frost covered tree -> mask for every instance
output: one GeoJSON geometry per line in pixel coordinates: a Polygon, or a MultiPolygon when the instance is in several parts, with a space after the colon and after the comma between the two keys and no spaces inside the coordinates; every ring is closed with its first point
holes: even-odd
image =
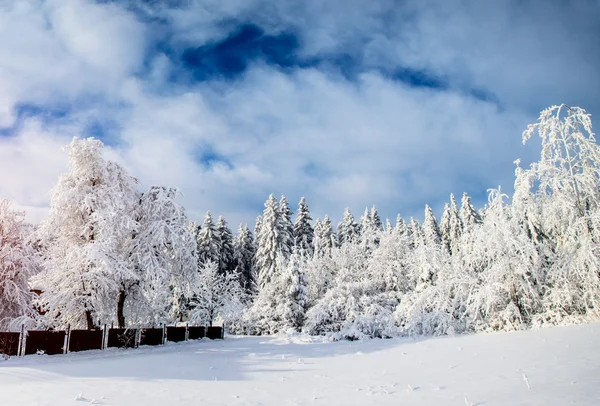
{"type": "Polygon", "coordinates": [[[338,233],[339,245],[343,244],[347,242],[355,242],[359,241],[360,237],[360,228],[359,224],[355,221],[354,217],[351,213],[349,208],[346,208],[344,212],[343,219],[338,226],[338,233]]]}
{"type": "Polygon", "coordinates": [[[18,318],[24,319],[33,317],[32,298],[32,293],[29,286],[29,278],[40,272],[41,268],[41,258],[39,254],[27,240],[27,226],[24,222],[24,213],[12,209],[10,201],[6,199],[0,199],[0,330],[6,331],[9,327],[11,322],[18,318]]]}
{"type": "Polygon", "coordinates": [[[280,247],[282,255],[287,259],[291,254],[295,244],[294,233],[294,226],[291,219],[293,213],[290,209],[286,197],[282,196],[279,203],[279,219],[280,223],[279,228],[280,247]]]}
{"type": "Polygon", "coordinates": [[[300,201],[296,219],[294,226],[294,233],[296,250],[303,253],[309,257],[313,255],[313,248],[314,230],[311,224],[312,219],[309,210],[308,206],[304,197],[302,197],[300,201]]]}
{"type": "Polygon", "coordinates": [[[136,224],[134,214],[138,196],[136,190],[137,181],[126,173],[121,166],[102,157],[103,142],[92,138],[84,139],[75,138],[67,147],[69,154],[69,172],[61,176],[52,191],[49,214],[44,220],[37,233],[43,246],[47,247],[45,254],[45,270],[33,278],[33,284],[44,292],[35,301],[46,314],[46,319],[59,324],[92,328],[114,317],[119,288],[126,281],[135,280],[139,277],[129,266],[129,242],[136,224]]]}
{"type": "Polygon", "coordinates": [[[482,218],[478,211],[476,210],[471,201],[471,197],[465,192],[462,197],[461,202],[461,207],[459,212],[459,216],[462,223],[464,227],[471,227],[478,224],[482,224],[482,218]]]}
{"type": "Polygon", "coordinates": [[[256,250],[254,239],[252,233],[247,225],[239,225],[238,233],[234,239],[234,251],[236,267],[236,271],[240,277],[240,283],[242,287],[247,295],[254,295],[257,290],[256,283],[257,285],[255,263],[254,258],[256,250]]]}
{"type": "Polygon", "coordinates": [[[196,293],[190,303],[192,308],[190,318],[190,323],[196,323],[211,326],[219,316],[225,319],[241,312],[243,308],[244,296],[243,292],[238,281],[238,276],[234,272],[226,274],[220,272],[216,263],[209,261],[202,264],[199,269],[199,276],[195,291],[196,293]]]}
{"type": "Polygon", "coordinates": [[[192,296],[194,284],[197,278],[197,264],[196,239],[192,233],[199,228],[195,225],[190,225],[185,214],[185,210],[176,200],[178,193],[177,189],[157,186],[151,186],[149,190],[141,195],[136,209],[137,225],[131,239],[130,266],[138,277],[122,284],[118,299],[117,317],[119,328],[126,327],[125,313],[126,305],[132,315],[134,325],[156,324],[178,318],[182,310],[178,304],[182,298],[184,303],[192,296]],[[178,293],[183,297],[175,297],[178,293]]]}
{"type": "Polygon", "coordinates": [[[265,288],[276,276],[277,270],[276,263],[277,255],[282,253],[282,239],[281,237],[282,229],[278,204],[273,194],[271,194],[265,204],[265,209],[263,213],[262,222],[256,237],[257,243],[256,261],[258,272],[259,289],[265,288]]]}
{"type": "Polygon", "coordinates": [[[452,193],[450,196],[450,204],[446,204],[440,225],[441,236],[443,244],[450,254],[456,254],[459,249],[459,241],[462,234],[463,226],[455,198],[452,193]]]}
{"type": "Polygon", "coordinates": [[[427,245],[439,245],[441,242],[441,235],[439,227],[437,221],[433,212],[430,206],[426,205],[423,225],[422,227],[424,242],[427,245]]]}
{"type": "Polygon", "coordinates": [[[291,256],[281,276],[281,290],[282,296],[279,302],[278,311],[281,315],[282,322],[287,327],[293,328],[298,331],[302,328],[308,303],[307,281],[302,268],[302,263],[303,257],[295,250],[291,256]]]}
{"type": "Polygon", "coordinates": [[[232,233],[226,221],[223,216],[219,216],[216,227],[216,237],[220,251],[219,252],[218,262],[219,270],[222,274],[233,272],[235,268],[234,255],[233,238],[232,233]]]}
{"type": "Polygon", "coordinates": [[[332,229],[331,221],[328,215],[325,216],[322,222],[317,220],[315,227],[314,250],[314,255],[317,257],[323,257],[330,256],[332,248],[336,245],[335,243],[336,239],[335,235],[332,229]]]}
{"type": "Polygon", "coordinates": [[[202,225],[199,231],[198,236],[197,244],[198,260],[200,264],[210,261],[219,264],[219,260],[221,252],[220,239],[210,211],[207,211],[202,225]]]}
{"type": "Polygon", "coordinates": [[[591,116],[578,107],[552,106],[541,113],[538,122],[529,126],[523,134],[523,143],[527,142],[533,135],[538,134],[542,145],[540,160],[531,164],[528,170],[517,169],[516,189],[520,191],[515,197],[515,206],[532,208],[531,199],[535,202],[536,209],[526,211],[530,222],[533,217],[533,231],[538,224],[544,236],[552,240],[557,258],[550,266],[548,273],[549,292],[545,298],[545,316],[542,322],[559,323],[564,319],[591,318],[597,320],[600,316],[600,253],[597,246],[600,241],[598,210],[600,206],[600,149],[592,131],[591,116]],[[533,189],[531,195],[522,189],[533,189]]]}
{"type": "Polygon", "coordinates": [[[510,216],[510,210],[502,200],[507,197],[498,190],[491,190],[485,218],[481,226],[465,236],[466,240],[460,255],[460,262],[458,266],[465,266],[465,281],[469,281],[470,293],[466,302],[465,316],[470,329],[479,330],[517,330],[531,325],[533,319],[542,310],[542,297],[544,289],[545,277],[542,267],[543,261],[532,240],[528,237],[518,221],[510,216]]]}

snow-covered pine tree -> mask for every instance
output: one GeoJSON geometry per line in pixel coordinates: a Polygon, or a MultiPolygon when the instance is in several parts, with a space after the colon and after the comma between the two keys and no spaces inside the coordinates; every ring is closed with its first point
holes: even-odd
{"type": "Polygon", "coordinates": [[[282,297],[279,302],[278,311],[285,326],[300,331],[303,325],[308,302],[307,282],[302,267],[303,258],[308,258],[300,255],[298,251],[294,250],[289,260],[281,278],[281,286],[282,297]]]}
{"type": "Polygon", "coordinates": [[[378,211],[375,206],[372,206],[370,213],[371,223],[375,230],[382,231],[383,231],[383,224],[379,215],[378,211]]]}
{"type": "Polygon", "coordinates": [[[407,228],[408,227],[404,220],[400,214],[397,214],[396,222],[394,230],[397,234],[402,235],[407,234],[408,231],[407,228]]]}
{"type": "Polygon", "coordinates": [[[219,267],[219,271],[224,274],[229,273],[234,271],[235,267],[234,254],[233,239],[231,230],[230,230],[226,221],[223,216],[219,216],[216,228],[216,237],[220,248],[218,265],[219,267]]]}
{"type": "Polygon", "coordinates": [[[348,207],[344,210],[343,221],[339,223],[337,228],[338,232],[338,236],[339,244],[341,245],[347,242],[355,242],[359,241],[360,237],[360,226],[355,220],[348,207]]]}
{"type": "Polygon", "coordinates": [[[27,240],[26,234],[28,233],[27,226],[24,222],[25,213],[17,211],[12,209],[10,201],[6,199],[0,199],[0,331],[6,331],[14,320],[18,318],[24,319],[33,317],[33,309],[31,305],[32,295],[29,285],[29,278],[41,272],[41,257],[27,240]]]}
{"type": "Polygon", "coordinates": [[[426,204],[424,219],[423,227],[422,228],[424,241],[426,245],[439,245],[441,242],[441,235],[439,227],[437,221],[433,212],[430,206],[426,204]]]}
{"type": "Polygon", "coordinates": [[[442,244],[447,251],[451,254],[450,241],[450,204],[445,202],[444,208],[440,222],[439,226],[441,235],[442,244]]]}
{"type": "Polygon", "coordinates": [[[197,247],[199,265],[200,264],[210,261],[216,263],[218,267],[221,248],[216,226],[213,221],[211,212],[207,211],[202,225],[198,234],[197,247]]]}
{"type": "Polygon", "coordinates": [[[331,221],[328,215],[326,215],[321,223],[318,219],[315,228],[315,236],[314,240],[315,248],[314,256],[321,258],[330,256],[332,250],[335,246],[336,239],[335,235],[332,230],[331,221]]]}
{"type": "Polygon", "coordinates": [[[263,220],[262,215],[258,215],[256,219],[254,229],[254,235],[257,236],[260,234],[260,228],[261,230],[263,220]]]}
{"type": "Polygon", "coordinates": [[[240,224],[238,231],[238,233],[234,239],[234,252],[236,264],[236,271],[240,277],[240,283],[245,293],[249,296],[254,296],[257,291],[257,285],[255,263],[255,256],[256,248],[253,236],[248,226],[240,224]]]}
{"type": "Polygon", "coordinates": [[[423,238],[424,240],[422,228],[419,222],[411,216],[407,230],[410,236],[409,243],[411,248],[415,248],[423,244],[423,238]]]}
{"type": "Polygon", "coordinates": [[[465,192],[462,197],[461,202],[461,207],[459,212],[459,216],[462,223],[465,228],[470,227],[482,223],[482,218],[479,212],[476,210],[471,201],[471,197],[465,192]]]}
{"type": "Polygon", "coordinates": [[[140,277],[129,266],[129,242],[136,225],[134,208],[137,203],[136,180],[127,174],[121,166],[102,158],[102,142],[93,138],[75,139],[67,147],[69,154],[69,172],[61,176],[51,195],[50,210],[37,232],[43,246],[48,247],[45,253],[45,270],[32,279],[33,284],[44,292],[35,300],[37,306],[44,310],[47,320],[58,324],[92,328],[114,317],[120,285],[140,277]]]}
{"type": "Polygon", "coordinates": [[[282,255],[286,260],[291,255],[293,248],[295,244],[294,231],[294,226],[291,219],[293,212],[290,210],[289,205],[285,196],[282,196],[279,203],[280,221],[280,231],[279,235],[280,241],[280,247],[282,255]]]}
{"type": "Polygon", "coordinates": [[[314,250],[313,248],[314,230],[311,224],[312,219],[305,199],[303,196],[300,201],[296,219],[294,226],[295,247],[297,251],[309,257],[313,255],[314,250]]]}
{"type": "Polygon", "coordinates": [[[281,244],[283,240],[280,236],[282,232],[282,227],[280,217],[280,213],[277,201],[272,193],[265,203],[265,208],[262,219],[262,223],[259,229],[259,233],[256,237],[257,241],[257,245],[256,260],[258,272],[259,291],[275,280],[277,272],[276,263],[277,255],[282,252],[281,244]]]}

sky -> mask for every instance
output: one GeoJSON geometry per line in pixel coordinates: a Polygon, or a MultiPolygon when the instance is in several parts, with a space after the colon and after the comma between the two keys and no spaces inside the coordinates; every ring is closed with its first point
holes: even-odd
{"type": "Polygon", "coordinates": [[[539,142],[522,146],[521,133],[548,106],[564,103],[585,108],[595,119],[600,113],[600,0],[516,0],[390,1],[350,0],[306,1],[228,0],[96,1],[88,0],[0,0],[0,193],[26,211],[28,221],[39,222],[48,210],[51,188],[67,169],[67,157],[62,148],[74,137],[99,137],[106,145],[105,156],[122,164],[139,182],[142,190],[154,185],[179,187],[190,219],[201,220],[207,210],[225,217],[234,230],[240,222],[253,224],[269,194],[286,195],[294,210],[301,196],[305,196],[314,219],[328,214],[336,223],[347,206],[358,219],[366,207],[376,206],[382,217],[421,217],[426,203],[439,215],[450,194],[469,193],[478,207],[486,203],[488,189],[501,186],[505,193],[512,194],[516,158],[527,164],[539,155],[539,142]]]}

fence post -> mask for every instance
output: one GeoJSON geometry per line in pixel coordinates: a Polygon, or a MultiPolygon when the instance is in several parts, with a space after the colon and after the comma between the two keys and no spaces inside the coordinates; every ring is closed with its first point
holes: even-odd
{"type": "Polygon", "coordinates": [[[223,321],[222,326],[221,335],[221,339],[224,339],[225,329],[225,324],[223,321]]]}
{"type": "Polygon", "coordinates": [[[189,339],[189,323],[186,323],[185,340],[186,341],[190,340],[189,339]]]}
{"type": "Polygon", "coordinates": [[[106,337],[108,336],[107,329],[107,324],[105,323],[104,325],[102,337],[102,341],[101,350],[107,349],[106,348],[106,337]]]}
{"type": "Polygon", "coordinates": [[[67,329],[64,342],[63,354],[67,354],[70,343],[70,322],[67,326],[67,329]]]}
{"type": "Polygon", "coordinates": [[[162,343],[164,346],[166,339],[166,327],[164,323],[162,323],[161,322],[163,331],[162,338],[162,343]]]}
{"type": "Polygon", "coordinates": [[[17,356],[21,356],[24,355],[25,350],[24,349],[24,342],[25,338],[24,333],[24,324],[22,324],[19,339],[17,351],[17,356]]]}

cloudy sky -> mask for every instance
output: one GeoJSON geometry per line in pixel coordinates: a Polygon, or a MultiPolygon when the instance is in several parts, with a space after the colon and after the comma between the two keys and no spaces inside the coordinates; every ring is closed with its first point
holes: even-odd
{"type": "Polygon", "coordinates": [[[564,103],[581,106],[597,118],[600,113],[600,1],[504,0],[495,1],[371,0],[334,0],[320,1],[222,0],[182,1],[0,0],[0,193],[28,211],[30,221],[39,221],[49,205],[49,191],[66,167],[66,156],[61,148],[75,136],[100,138],[107,146],[106,156],[123,164],[142,184],[178,186],[191,218],[200,220],[206,210],[225,215],[234,229],[239,222],[253,223],[269,193],[284,194],[293,205],[305,195],[315,219],[329,213],[336,222],[348,206],[358,218],[366,206],[376,205],[383,217],[421,217],[426,202],[439,214],[450,193],[468,192],[479,206],[486,201],[486,189],[500,185],[511,194],[515,159],[531,162],[538,152],[538,144],[522,146],[520,133],[549,105],[564,103]]]}

